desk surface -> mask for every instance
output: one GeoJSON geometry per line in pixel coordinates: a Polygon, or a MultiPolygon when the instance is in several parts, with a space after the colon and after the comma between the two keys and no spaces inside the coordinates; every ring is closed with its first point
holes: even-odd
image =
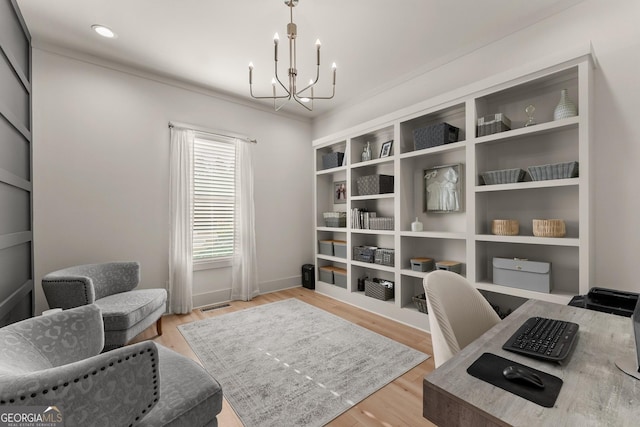
{"type": "Polygon", "coordinates": [[[635,345],[632,333],[631,319],[584,309],[534,300],[529,300],[505,319],[440,367],[424,378],[424,417],[440,426],[457,425],[509,425],[600,426],[604,425],[627,426],[638,426],[640,422],[640,382],[624,373],[615,366],[615,362],[623,358],[635,357],[635,345]],[[545,408],[469,375],[466,370],[483,352],[489,352],[559,377],[565,382],[553,408],[545,408]],[[546,362],[505,351],[501,347],[526,319],[535,316],[547,317],[575,322],[580,325],[578,336],[573,352],[562,365],[546,362]]]}

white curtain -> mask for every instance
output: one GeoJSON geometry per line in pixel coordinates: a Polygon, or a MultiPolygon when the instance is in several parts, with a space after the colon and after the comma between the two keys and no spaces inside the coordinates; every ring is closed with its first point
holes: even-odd
{"type": "Polygon", "coordinates": [[[193,309],[192,298],[192,278],[193,274],[192,245],[192,197],[193,151],[194,134],[192,130],[176,128],[171,129],[170,154],[170,207],[171,215],[169,269],[169,309],[171,313],[188,313],[193,309]]]}
{"type": "Polygon", "coordinates": [[[254,182],[253,175],[253,151],[256,144],[236,139],[236,169],[235,190],[236,194],[235,207],[235,237],[232,273],[232,286],[231,299],[247,301],[259,294],[257,271],[257,262],[255,242],[254,182]]]}

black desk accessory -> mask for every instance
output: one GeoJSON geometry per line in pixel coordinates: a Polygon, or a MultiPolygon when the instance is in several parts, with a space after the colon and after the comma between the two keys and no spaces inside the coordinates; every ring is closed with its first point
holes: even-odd
{"type": "Polygon", "coordinates": [[[627,317],[631,317],[639,297],[638,293],[622,291],[604,288],[594,287],[589,290],[588,294],[575,296],[569,303],[569,305],[607,313],[615,314],[627,317]]]}
{"type": "Polygon", "coordinates": [[[483,353],[467,370],[468,374],[502,389],[517,395],[541,406],[550,408],[554,406],[556,400],[562,386],[563,382],[560,378],[490,353],[483,353]],[[544,385],[544,388],[532,385],[524,381],[516,381],[507,379],[503,373],[505,369],[512,366],[538,376],[544,385]]]}
{"type": "Polygon", "coordinates": [[[502,348],[505,350],[548,361],[557,362],[561,362],[568,356],[576,341],[579,324],[553,319],[538,317],[533,317],[526,320],[521,326],[507,341],[502,348]]]}
{"type": "Polygon", "coordinates": [[[628,356],[629,356],[615,362],[616,366],[621,370],[631,376],[639,380],[640,380],[640,303],[636,303],[632,318],[632,323],[634,335],[636,359],[633,359],[633,355],[631,351],[628,356]]]}

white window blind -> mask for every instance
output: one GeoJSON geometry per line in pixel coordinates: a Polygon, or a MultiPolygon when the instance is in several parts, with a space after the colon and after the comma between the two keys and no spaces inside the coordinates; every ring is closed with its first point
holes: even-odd
{"type": "Polygon", "coordinates": [[[216,137],[204,137],[196,135],[194,142],[193,216],[193,257],[194,263],[199,263],[221,260],[233,256],[234,234],[235,163],[235,146],[232,140],[217,139],[216,137]]]}

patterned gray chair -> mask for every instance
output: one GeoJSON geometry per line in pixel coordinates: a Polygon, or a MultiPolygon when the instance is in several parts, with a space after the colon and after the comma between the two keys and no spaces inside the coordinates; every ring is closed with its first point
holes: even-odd
{"type": "Polygon", "coordinates": [[[105,334],[105,351],[122,346],[155,322],[158,334],[162,335],[161,320],[166,308],[167,293],[165,289],[135,289],[140,280],[140,267],[138,262],[112,262],[108,263],[81,265],[67,268],[47,274],[42,280],[42,285],[49,307],[66,309],[94,303],[99,306],[103,314],[105,334]]]}
{"type": "Polygon", "coordinates": [[[102,353],[104,337],[102,316],[99,308],[92,304],[44,316],[31,318],[0,329],[0,406],[32,406],[55,407],[60,411],[66,427],[81,426],[217,426],[217,415],[222,409],[222,391],[219,383],[194,361],[151,341],[146,341],[102,353]]]}

